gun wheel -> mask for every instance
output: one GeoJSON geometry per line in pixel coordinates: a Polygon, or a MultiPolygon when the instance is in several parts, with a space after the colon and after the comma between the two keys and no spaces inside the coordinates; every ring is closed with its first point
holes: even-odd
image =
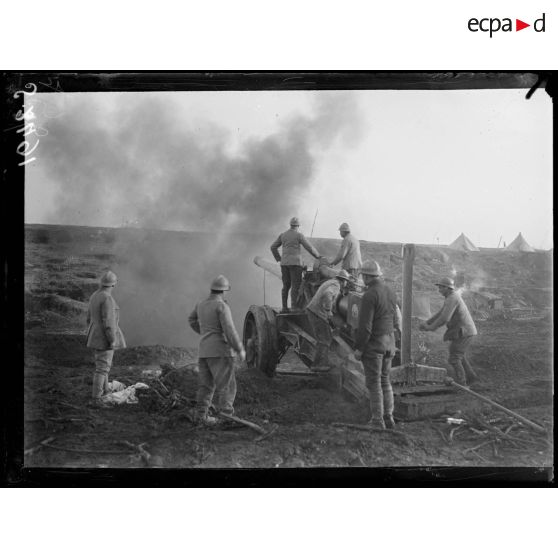
{"type": "Polygon", "coordinates": [[[248,366],[258,369],[269,377],[274,377],[279,358],[277,330],[275,320],[275,315],[272,309],[267,306],[251,306],[245,318],[243,334],[243,339],[246,351],[246,359],[248,366]]]}

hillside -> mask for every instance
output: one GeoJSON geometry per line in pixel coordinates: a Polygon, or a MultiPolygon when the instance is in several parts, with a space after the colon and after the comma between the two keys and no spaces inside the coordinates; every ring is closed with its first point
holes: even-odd
{"type": "MultiPolygon", "coordinates": [[[[139,467],[146,464],[133,448],[145,443],[156,467],[285,467],[502,466],[548,467],[552,462],[552,443],[537,438],[488,407],[482,416],[512,430],[518,443],[471,452],[482,440],[483,430],[462,429],[459,439],[449,444],[447,426],[428,421],[406,422],[397,416],[399,437],[337,428],[335,422],[363,423],[367,420],[367,407],[323,387],[318,378],[309,376],[296,355],[289,351],[279,365],[280,371],[272,380],[255,369],[238,369],[236,413],[275,432],[263,441],[256,441],[248,430],[203,430],[187,421],[187,413],[197,392],[195,368],[179,373],[181,365],[195,366],[199,337],[188,327],[188,315],[196,302],[207,295],[210,278],[223,272],[231,279],[232,289],[227,295],[239,331],[250,304],[279,304],[280,282],[251,263],[256,254],[271,258],[269,247],[275,236],[210,234],[148,230],[32,225],[26,227],[25,262],[25,448],[40,448],[25,457],[25,466],[84,467],[139,467]],[[144,369],[151,367],[172,371],[164,377],[165,388],[154,382],[147,401],[96,411],[87,408],[93,364],[91,351],[85,347],[85,309],[103,271],[110,267],[120,276],[114,295],[121,309],[121,323],[129,348],[116,351],[111,377],[127,384],[145,380],[144,369]],[[52,445],[39,444],[46,439],[56,439],[52,445]],[[166,398],[157,390],[172,389],[166,398]]],[[[482,393],[552,430],[552,386],[551,255],[547,253],[518,254],[492,250],[470,253],[455,252],[444,247],[417,246],[413,287],[418,312],[434,311],[442,302],[433,281],[441,275],[454,274],[475,317],[479,332],[472,349],[471,361],[482,381],[482,393]],[[503,308],[491,307],[493,300],[502,300],[503,308]]],[[[415,361],[445,367],[447,348],[441,332],[421,333],[412,321],[412,353],[415,361]]],[[[363,256],[377,259],[396,292],[401,290],[401,244],[362,242],[363,256]]],[[[340,245],[340,239],[312,239],[320,251],[331,259],[340,245]]],[[[467,410],[467,396],[463,396],[457,414],[467,410]]]]}

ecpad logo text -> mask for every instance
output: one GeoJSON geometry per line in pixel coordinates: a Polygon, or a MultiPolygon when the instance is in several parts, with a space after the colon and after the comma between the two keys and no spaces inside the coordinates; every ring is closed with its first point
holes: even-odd
{"type": "MultiPolygon", "coordinates": [[[[532,25],[516,18],[515,19],[515,30],[512,23],[513,18],[470,18],[468,21],[468,29],[472,32],[488,32],[491,39],[493,34],[499,32],[507,32],[520,31],[529,27],[532,25]]],[[[535,32],[545,32],[545,12],[542,16],[534,21],[532,27],[535,32]]]]}

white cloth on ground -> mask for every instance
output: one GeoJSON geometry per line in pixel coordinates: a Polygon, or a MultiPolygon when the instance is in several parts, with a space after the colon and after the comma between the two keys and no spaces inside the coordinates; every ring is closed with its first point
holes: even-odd
{"type": "MultiPolygon", "coordinates": [[[[135,394],[137,389],[149,389],[149,386],[141,382],[139,382],[130,386],[121,388],[117,391],[113,391],[101,397],[102,402],[117,404],[121,404],[125,403],[130,404],[137,404],[138,400],[135,394]]],[[[113,381],[109,383],[109,389],[112,389],[111,385],[112,383],[116,389],[120,386],[125,386],[121,382],[113,381]]]]}

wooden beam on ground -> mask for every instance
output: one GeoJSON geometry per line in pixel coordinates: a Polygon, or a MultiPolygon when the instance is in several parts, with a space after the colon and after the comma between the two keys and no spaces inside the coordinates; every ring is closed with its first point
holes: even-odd
{"type": "Polygon", "coordinates": [[[473,391],[467,387],[457,383],[450,377],[447,378],[447,383],[458,389],[475,397],[483,401],[509,415],[513,417],[523,424],[540,433],[546,433],[546,429],[542,426],[529,420],[515,412],[495,402],[488,398],[473,391]]]}
{"type": "Polygon", "coordinates": [[[260,434],[265,436],[268,432],[265,429],[258,425],[252,422],[235,416],[220,412],[216,413],[220,417],[235,423],[244,425],[254,430],[260,434]]]}

